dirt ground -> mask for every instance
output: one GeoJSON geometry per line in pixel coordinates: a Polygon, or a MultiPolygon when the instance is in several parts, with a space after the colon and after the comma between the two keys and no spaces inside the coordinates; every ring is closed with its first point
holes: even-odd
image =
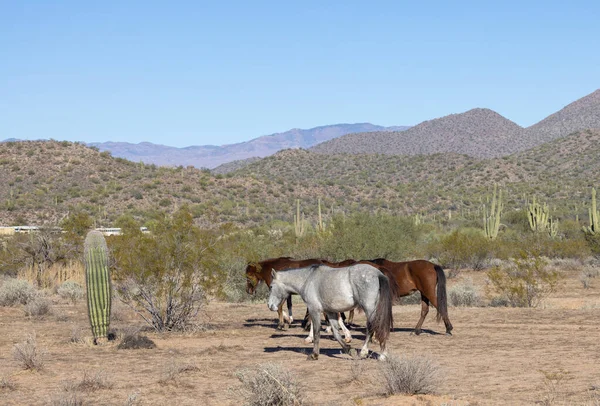
{"type": "MultiPolygon", "coordinates": [[[[91,345],[85,303],[72,305],[56,296],[52,297],[54,314],[41,319],[25,317],[22,308],[0,308],[0,405],[25,405],[66,404],[73,392],[88,405],[239,405],[243,402],[235,372],[262,363],[276,363],[292,371],[304,390],[304,397],[309,405],[527,405],[537,404],[600,405],[600,278],[594,278],[591,288],[585,290],[574,271],[564,283],[560,291],[545,301],[543,306],[534,309],[477,307],[472,308],[450,307],[450,318],[455,327],[453,336],[444,336],[444,326],[435,322],[435,311],[430,312],[420,336],[410,334],[419,317],[420,305],[394,306],[395,329],[387,347],[392,354],[426,355],[438,362],[444,379],[435,395],[384,396],[383,378],[379,370],[381,361],[374,359],[356,361],[341,353],[339,345],[324,333],[320,359],[315,362],[306,361],[306,354],[312,346],[304,343],[305,334],[297,323],[284,332],[276,330],[275,313],[270,312],[264,303],[235,304],[212,302],[207,305],[201,318],[206,328],[193,332],[161,335],[144,331],[157,345],[156,349],[118,350],[116,341],[98,347],[91,345]],[[45,367],[39,372],[24,371],[13,357],[14,344],[23,342],[30,333],[35,333],[38,347],[44,351],[45,367]],[[75,393],[73,387],[82,382],[84,374],[91,377],[98,373],[107,384],[104,388],[82,387],[75,393]],[[551,373],[565,378],[554,388],[549,387],[551,373]],[[364,362],[364,369],[357,379],[353,377],[357,362],[364,362]],[[84,340],[73,344],[71,338],[81,334],[84,340]]],[[[118,331],[145,324],[121,306],[113,326],[118,331]]],[[[358,314],[353,332],[353,346],[358,349],[364,336],[364,315],[358,314]]],[[[462,272],[458,277],[448,281],[449,287],[465,278],[471,278],[482,291],[483,273],[462,272]]],[[[305,308],[301,302],[296,302],[295,315],[303,315],[305,308]]]]}

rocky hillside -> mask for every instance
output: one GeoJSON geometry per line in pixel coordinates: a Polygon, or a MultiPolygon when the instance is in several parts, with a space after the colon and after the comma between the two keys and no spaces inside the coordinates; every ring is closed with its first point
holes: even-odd
{"type": "Polygon", "coordinates": [[[504,156],[531,148],[578,131],[593,128],[600,128],[600,89],[576,101],[538,123],[525,129],[489,109],[474,109],[461,114],[455,114],[421,123],[401,133],[393,132],[383,133],[349,134],[315,146],[310,150],[323,154],[349,153],[353,154],[374,153],[401,155],[411,155],[453,152],[480,158],[488,158],[504,156]]]}
{"type": "Polygon", "coordinates": [[[326,154],[349,153],[382,153],[394,155],[415,155],[441,153],[458,153],[480,158],[487,158],[507,155],[517,151],[520,141],[521,127],[491,110],[487,109],[473,109],[461,114],[454,114],[437,119],[426,121],[403,132],[349,134],[315,146],[310,150],[319,153],[326,154]]]}
{"type": "MultiPolygon", "coordinates": [[[[358,132],[385,131],[400,131],[409,127],[384,127],[367,123],[359,123],[357,124],[340,124],[324,126],[308,129],[294,129],[284,132],[259,137],[246,142],[219,146],[208,145],[179,148],[145,142],[137,144],[118,142],[91,143],[88,145],[96,147],[103,151],[108,151],[114,156],[124,158],[132,161],[165,166],[186,166],[190,165],[200,168],[214,168],[225,163],[252,158],[269,156],[280,150],[290,148],[308,148],[319,143],[350,133],[358,132]]],[[[236,167],[243,164],[233,164],[236,167]]]]}
{"type": "Polygon", "coordinates": [[[33,225],[56,224],[70,213],[81,210],[93,217],[98,226],[111,226],[120,215],[128,213],[143,221],[151,221],[159,212],[170,212],[185,204],[189,206],[199,224],[212,227],[227,223],[238,225],[264,225],[276,221],[291,221],[295,212],[295,200],[300,199],[303,212],[311,219],[316,215],[317,199],[321,199],[325,217],[341,212],[378,211],[409,215],[446,216],[449,211],[479,224],[481,207],[496,182],[505,190],[506,210],[523,209],[526,200],[534,195],[550,204],[554,215],[563,218],[586,218],[591,186],[600,187],[600,130],[586,130],[563,137],[529,150],[501,158],[481,159],[451,153],[411,156],[368,154],[359,155],[343,154],[328,156],[301,149],[285,150],[224,176],[190,167],[168,168],[131,162],[78,144],[54,141],[34,142],[12,142],[0,144],[0,179],[5,187],[0,189],[0,225],[33,225]]]}

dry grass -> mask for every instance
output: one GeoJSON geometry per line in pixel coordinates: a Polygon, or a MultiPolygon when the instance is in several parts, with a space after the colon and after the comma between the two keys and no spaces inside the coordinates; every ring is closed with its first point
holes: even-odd
{"type": "Polygon", "coordinates": [[[177,383],[178,379],[180,375],[192,372],[196,372],[200,370],[194,363],[184,362],[183,363],[173,360],[166,366],[159,383],[163,384],[170,384],[177,383]]]}
{"type": "Polygon", "coordinates": [[[4,376],[0,377],[0,392],[7,391],[12,391],[16,390],[16,384],[11,376],[4,376]]]}
{"type": "Polygon", "coordinates": [[[242,369],[236,372],[237,378],[242,382],[243,386],[239,389],[246,402],[245,404],[252,406],[275,405],[287,406],[292,405],[299,405],[303,404],[300,387],[294,376],[286,369],[276,364],[270,363],[258,364],[253,368],[242,369]]]}
{"type": "Polygon", "coordinates": [[[24,370],[42,370],[44,366],[44,361],[45,351],[38,348],[35,334],[29,334],[24,342],[15,345],[13,354],[15,359],[21,366],[24,370]]]}
{"type": "Polygon", "coordinates": [[[390,395],[395,394],[431,394],[436,392],[442,384],[442,376],[439,364],[427,356],[402,356],[390,355],[386,360],[380,363],[380,370],[384,378],[385,390],[386,394],[390,395]]]}

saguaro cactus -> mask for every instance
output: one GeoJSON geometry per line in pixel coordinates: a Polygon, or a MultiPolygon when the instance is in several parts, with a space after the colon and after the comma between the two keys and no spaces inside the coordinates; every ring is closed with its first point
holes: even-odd
{"type": "Polygon", "coordinates": [[[531,230],[535,232],[542,232],[548,229],[549,225],[549,209],[547,204],[541,205],[535,201],[537,200],[534,195],[532,203],[528,205],[528,219],[531,230]]]}
{"type": "Polygon", "coordinates": [[[297,238],[303,237],[305,233],[305,226],[304,213],[301,213],[300,208],[300,202],[298,198],[296,201],[296,215],[294,215],[294,229],[296,237],[297,238]]]}
{"type": "Polygon", "coordinates": [[[499,191],[498,201],[496,198],[496,190],[497,188],[495,184],[494,188],[490,211],[489,214],[484,204],[483,209],[483,214],[484,232],[487,238],[492,240],[497,237],[500,225],[500,220],[503,208],[502,197],[502,190],[499,191]]]}
{"type": "Polygon", "coordinates": [[[102,233],[93,229],[87,235],[84,244],[84,256],[88,311],[89,318],[95,344],[97,344],[97,339],[107,337],[108,328],[110,323],[111,303],[111,288],[108,264],[108,251],[105,239],[102,233]]]}
{"type": "Polygon", "coordinates": [[[596,189],[592,187],[592,205],[589,209],[589,220],[590,226],[583,226],[583,231],[587,234],[593,235],[597,234],[600,230],[599,220],[600,214],[597,210],[596,199],[596,189]]]}

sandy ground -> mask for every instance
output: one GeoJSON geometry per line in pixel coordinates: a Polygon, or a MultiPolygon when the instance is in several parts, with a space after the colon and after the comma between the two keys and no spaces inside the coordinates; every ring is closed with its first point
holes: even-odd
{"type": "MultiPolygon", "coordinates": [[[[25,317],[22,308],[0,308],[0,405],[33,405],[64,404],[75,392],[84,405],[239,405],[243,402],[235,372],[262,363],[276,363],[292,371],[303,389],[307,404],[324,405],[517,405],[547,404],[600,405],[600,278],[594,278],[591,289],[584,289],[575,273],[566,280],[561,289],[539,308],[529,309],[478,307],[474,308],[450,307],[450,318],[455,328],[453,337],[445,336],[443,325],[435,322],[434,311],[430,312],[420,336],[410,334],[419,316],[420,306],[394,306],[395,329],[387,346],[392,354],[425,355],[438,362],[444,378],[436,394],[384,396],[383,379],[379,369],[381,361],[370,359],[358,361],[340,353],[340,346],[327,335],[323,335],[320,360],[308,362],[305,357],[311,346],[304,343],[305,334],[297,323],[284,332],[276,330],[275,313],[270,312],[264,303],[251,304],[209,303],[200,317],[208,328],[197,332],[158,335],[150,331],[144,332],[158,345],[155,349],[119,350],[115,342],[99,346],[91,346],[85,304],[72,305],[56,296],[52,298],[54,314],[41,319],[25,317]],[[45,368],[38,372],[24,371],[13,357],[14,345],[23,341],[30,333],[35,333],[39,349],[44,351],[45,368]],[[108,387],[73,389],[83,378],[84,374],[102,376],[108,387]],[[545,374],[561,374],[565,377],[554,390],[548,388],[545,374]],[[364,363],[364,371],[355,379],[356,362],[364,363]],[[83,342],[71,343],[71,337],[82,333],[83,342]],[[181,370],[169,378],[169,371],[181,370]]],[[[121,308],[119,321],[112,323],[117,330],[145,326],[140,319],[121,308]]],[[[358,348],[364,337],[364,316],[360,313],[355,320],[353,347],[358,348]]],[[[463,272],[458,278],[449,280],[449,287],[468,276],[481,288],[482,274],[463,272]]],[[[297,301],[296,315],[304,314],[305,306],[297,301]]]]}

